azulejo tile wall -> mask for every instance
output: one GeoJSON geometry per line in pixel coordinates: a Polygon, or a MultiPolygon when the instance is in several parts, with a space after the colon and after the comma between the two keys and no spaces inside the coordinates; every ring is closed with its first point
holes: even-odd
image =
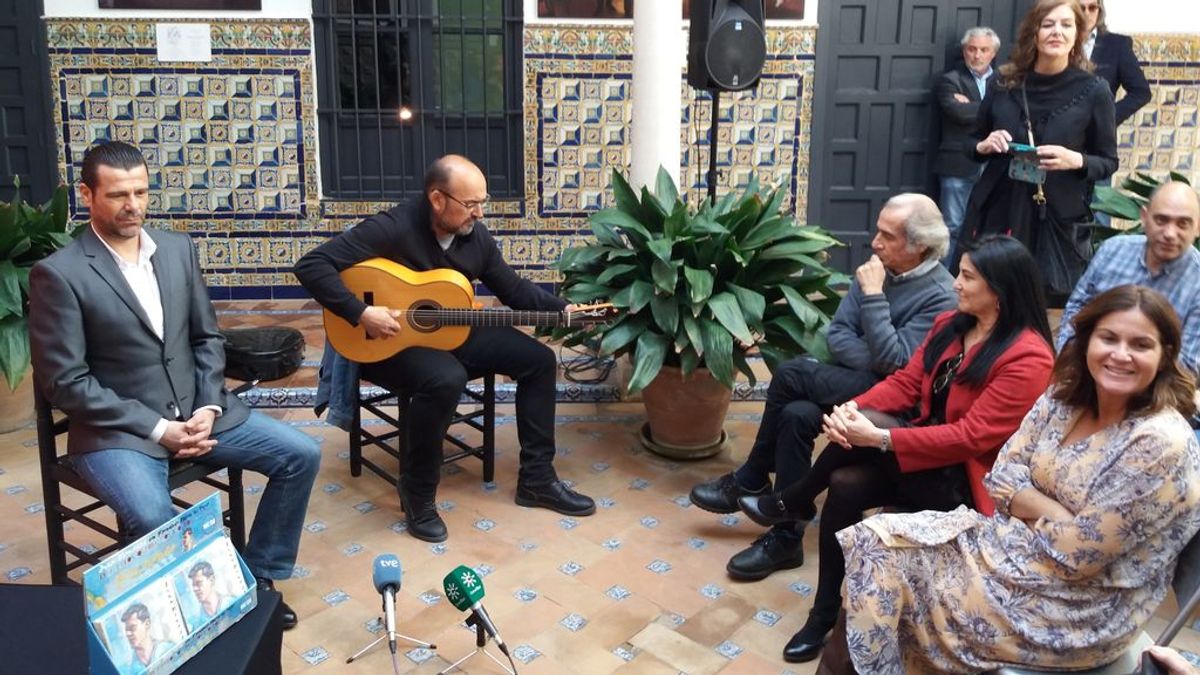
{"type": "Polygon", "coordinates": [[[1195,159],[1200,149],[1200,126],[1198,122],[1200,107],[1200,35],[1134,35],[1135,51],[1151,87],[1153,99],[1118,130],[1118,146],[1120,165],[1116,178],[1117,182],[1133,171],[1147,173],[1161,178],[1170,170],[1189,177],[1193,185],[1200,185],[1200,167],[1195,159]]]}
{"type": "MultiPolygon", "coordinates": [[[[59,135],[59,174],[74,185],[85,149],[98,140],[122,140],[136,144],[146,155],[151,177],[150,220],[154,225],[193,232],[215,298],[270,297],[296,284],[288,271],[319,222],[320,210],[316,176],[314,98],[311,33],[307,22],[274,20],[212,21],[212,62],[164,63],[156,59],[155,24],[164,21],[55,19],[47,21],[55,120],[59,135]]],[[[71,199],[74,217],[86,218],[86,208],[71,199]]]]}
{"type": "MultiPolygon", "coordinates": [[[[193,233],[215,298],[302,297],[289,270],[295,259],[330,235],[389,204],[324,200],[318,196],[312,35],[308,22],[271,19],[212,22],[213,60],[208,63],[159,63],[155,56],[155,23],[149,20],[52,19],[47,21],[60,173],[74,184],[83,150],[99,138],[128,140],[146,150],[152,176],[151,218],[155,224],[193,233]]],[[[524,31],[523,99],[525,198],[498,204],[488,218],[505,255],[527,277],[543,283],[556,279],[551,266],[564,248],[586,240],[586,214],[609,203],[608,179],[612,169],[627,170],[630,163],[632,26],[580,25],[528,25],[524,31]]],[[[768,29],[768,59],[761,84],[753,91],[721,95],[718,146],[721,190],[744,185],[751,172],[786,187],[791,208],[803,217],[808,186],[816,30],[813,26],[768,29]]],[[[1154,100],[1119,131],[1120,173],[1180,171],[1200,183],[1198,117],[1200,90],[1200,36],[1136,35],[1134,44],[1154,90],[1154,100]]],[[[711,100],[689,89],[680,73],[682,179],[690,200],[700,199],[705,192],[711,100]]],[[[87,217],[81,204],[71,204],[76,218],[87,217]]]]}

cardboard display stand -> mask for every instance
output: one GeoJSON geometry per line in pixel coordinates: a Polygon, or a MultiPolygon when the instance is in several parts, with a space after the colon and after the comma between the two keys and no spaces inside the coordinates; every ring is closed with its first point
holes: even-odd
{"type": "Polygon", "coordinates": [[[99,675],[162,675],[172,672],[257,605],[256,581],[223,529],[219,496],[215,493],[85,572],[83,578],[88,628],[90,672],[99,675]]]}

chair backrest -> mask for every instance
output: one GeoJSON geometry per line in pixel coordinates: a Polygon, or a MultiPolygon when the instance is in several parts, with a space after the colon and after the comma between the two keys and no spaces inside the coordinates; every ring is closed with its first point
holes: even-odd
{"type": "Polygon", "coordinates": [[[1180,609],[1155,642],[1159,645],[1167,645],[1187,622],[1200,604],[1200,532],[1197,532],[1183,549],[1178,557],[1172,583],[1180,609]]]}

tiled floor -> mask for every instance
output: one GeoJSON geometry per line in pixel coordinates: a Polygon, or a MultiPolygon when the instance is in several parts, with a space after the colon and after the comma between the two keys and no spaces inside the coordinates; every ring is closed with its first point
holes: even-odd
{"type": "MultiPolygon", "coordinates": [[[[430,546],[396,530],[403,521],[393,489],[379,478],[349,476],[346,435],[315,420],[307,409],[277,413],[321,441],[325,458],[310,505],[296,578],[279,586],[303,620],[284,637],[284,672],[390,673],[386,645],[348,666],[345,659],[374,638],[380,600],[370,581],[372,560],[380,553],[396,553],[403,564],[403,584],[398,600],[398,630],[438,644],[437,654],[415,649],[401,656],[402,671],[432,674],[473,649],[473,635],[441,593],[443,575],[462,563],[487,571],[485,604],[517,658],[521,673],[812,673],[814,664],[788,665],[779,658],[782,645],[804,621],[815,579],[815,535],[806,539],[810,563],[756,583],[734,583],[724,574],[725,561],[762,531],[743,517],[713,515],[690,506],[685,495],[694,483],[730,469],[745,455],[756,429],[761,403],[734,403],[726,423],[731,449],[712,459],[681,465],[642,451],[635,434],[643,419],[639,403],[559,404],[557,470],[602,505],[595,516],[575,519],[515,505],[516,445],[511,405],[499,407],[497,483],[482,485],[479,464],[470,459],[448,468],[439,492],[440,508],[450,530],[449,542],[430,546]]],[[[0,438],[0,571],[18,583],[47,582],[48,576],[34,433],[28,428],[0,438]]],[[[320,327],[312,307],[295,303],[231,303],[221,315],[222,325],[285,324],[301,327],[309,339],[309,363],[319,357],[320,327]]],[[[463,666],[470,673],[501,673],[492,661],[476,656],[463,666]]],[[[287,381],[270,385],[312,387],[311,364],[287,381]]],[[[1188,629],[1176,643],[1194,649],[1200,646],[1200,636],[1188,629]]],[[[248,508],[257,505],[257,476],[248,477],[248,508]]]]}

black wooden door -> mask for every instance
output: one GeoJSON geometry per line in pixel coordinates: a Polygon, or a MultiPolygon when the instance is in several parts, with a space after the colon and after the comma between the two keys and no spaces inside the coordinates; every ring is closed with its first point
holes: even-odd
{"type": "Polygon", "coordinates": [[[41,0],[0,0],[0,199],[7,201],[12,198],[15,175],[20,177],[22,197],[39,203],[47,199],[59,181],[56,168],[57,156],[49,106],[49,79],[45,31],[40,19],[43,4],[41,0]]]}
{"type": "Polygon", "coordinates": [[[936,183],[932,175],[932,162],[936,155],[938,112],[931,90],[934,80],[960,56],[959,42],[965,29],[979,25],[991,26],[1000,36],[1003,44],[996,66],[1003,62],[1020,17],[1033,0],[822,0],[818,12],[817,62],[810,172],[809,222],[826,227],[849,246],[835,251],[833,265],[847,273],[870,255],[869,244],[880,207],[890,196],[902,192],[922,192],[936,197],[936,183]]]}

